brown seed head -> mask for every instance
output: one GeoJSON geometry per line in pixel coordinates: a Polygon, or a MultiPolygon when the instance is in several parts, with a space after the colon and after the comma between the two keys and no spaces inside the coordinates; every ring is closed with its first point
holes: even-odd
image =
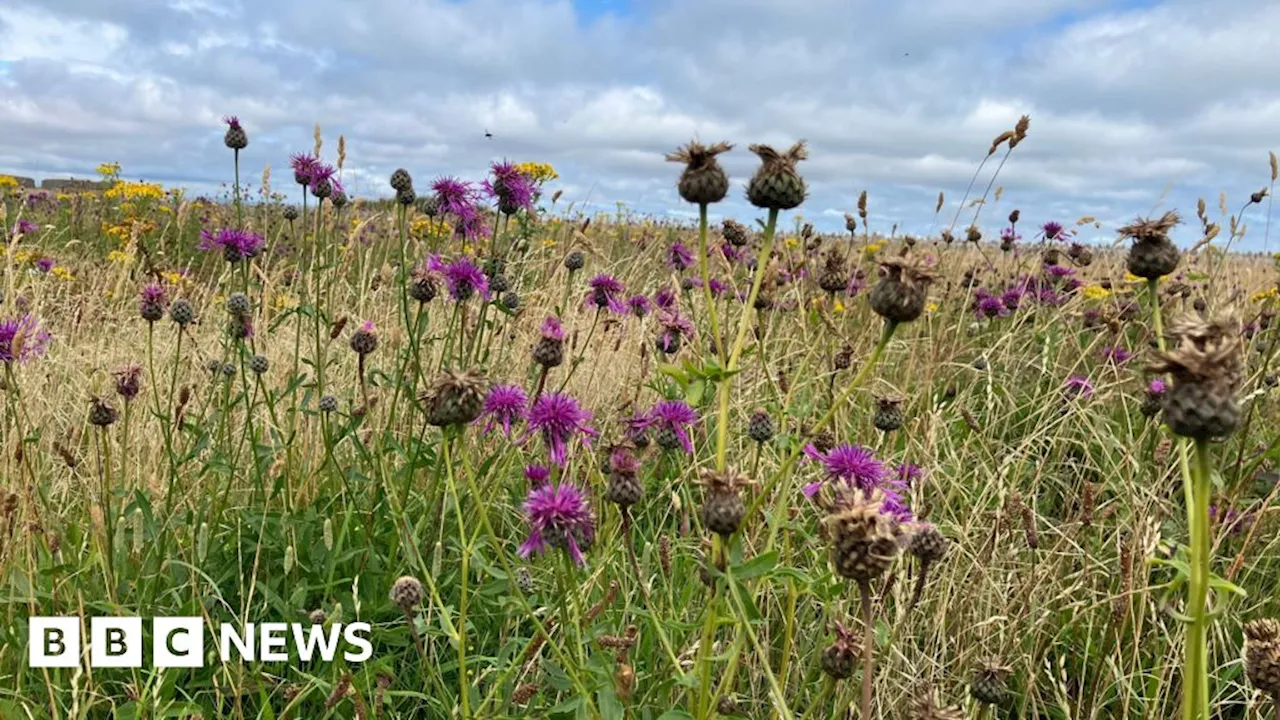
{"type": "Polygon", "coordinates": [[[1188,314],[1171,323],[1169,335],[1175,346],[1166,352],[1158,354],[1158,361],[1149,368],[1151,372],[1171,373],[1176,381],[1220,384],[1233,393],[1240,386],[1242,369],[1241,344],[1237,322],[1226,319],[1207,321],[1196,314],[1188,314]]]}
{"type": "MultiPolygon", "coordinates": [[[[1145,219],[1139,218],[1129,224],[1119,228],[1118,233],[1121,238],[1134,240],[1140,242],[1154,242],[1162,240],[1168,240],[1168,232],[1182,221],[1176,211],[1170,210],[1157,219],[1145,219]]],[[[1203,208],[1203,200],[1200,207],[1203,208]]]]}
{"type": "Polygon", "coordinates": [[[1013,139],[1016,134],[1011,130],[1006,130],[995,137],[993,140],[989,150],[989,155],[994,154],[1002,144],[1013,139]]]}

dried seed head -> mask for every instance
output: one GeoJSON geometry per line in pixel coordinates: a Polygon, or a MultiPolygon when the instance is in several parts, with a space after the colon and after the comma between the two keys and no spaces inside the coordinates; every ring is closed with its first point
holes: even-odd
{"type": "Polygon", "coordinates": [[[975,672],[971,679],[970,686],[970,692],[973,698],[984,705],[1003,705],[1008,697],[1008,678],[1012,671],[1009,667],[1000,665],[993,661],[986,661],[975,672]]]}
{"type": "Polygon", "coordinates": [[[419,399],[423,406],[427,422],[438,427],[464,425],[476,419],[483,408],[484,397],[488,387],[488,381],[485,376],[473,370],[457,373],[446,369],[439,374],[428,388],[420,394],[419,399]]]}
{"type": "Polygon", "coordinates": [[[992,142],[989,151],[989,155],[994,154],[1002,144],[1013,139],[1016,134],[1011,130],[1006,130],[995,137],[992,142]]]}
{"type": "Polygon", "coordinates": [[[932,283],[936,276],[932,271],[919,262],[909,258],[900,256],[886,259],[880,262],[883,275],[871,292],[869,301],[873,310],[887,320],[894,322],[909,322],[918,318],[924,309],[928,285],[932,283]]]}
{"type": "Polygon", "coordinates": [[[1242,380],[1243,362],[1238,324],[1227,320],[1208,322],[1196,315],[1188,315],[1172,324],[1170,330],[1174,343],[1170,351],[1158,354],[1158,361],[1149,368],[1153,372],[1169,372],[1175,380],[1164,396],[1164,418],[1175,434],[1198,439],[1221,437],[1231,434],[1239,423],[1239,410],[1235,397],[1242,380]]]}
{"type": "Polygon", "coordinates": [[[899,553],[904,532],[898,520],[885,506],[886,496],[878,489],[868,492],[858,489],[844,490],[837,498],[824,521],[831,543],[831,556],[837,574],[861,583],[868,582],[882,575],[899,553]]]}
{"type": "Polygon", "coordinates": [[[720,471],[703,469],[700,474],[699,482],[706,488],[706,494],[702,508],[702,520],[707,529],[727,538],[737,532],[746,514],[746,507],[740,493],[741,488],[754,484],[749,477],[731,469],[720,471]]]}
{"type": "Polygon", "coordinates": [[[421,604],[423,596],[423,587],[421,581],[411,576],[402,576],[395,581],[390,591],[390,600],[407,613],[421,604]]]}
{"type": "Polygon", "coordinates": [[[836,637],[832,644],[825,648],[820,661],[823,672],[833,679],[838,680],[846,679],[852,676],[860,644],[852,631],[837,621],[835,625],[836,637]]]}
{"type": "Polygon", "coordinates": [[[858,215],[865,225],[868,216],[867,203],[867,191],[863,189],[860,193],[857,204],[858,215]]]}
{"type": "Polygon", "coordinates": [[[1274,619],[1256,619],[1245,624],[1244,633],[1246,638],[1245,663],[1247,677],[1255,687],[1280,700],[1280,622],[1274,619]]]}
{"type": "Polygon", "coordinates": [[[1172,273],[1177,266],[1181,255],[1169,237],[1169,231],[1181,221],[1176,211],[1168,211],[1158,219],[1139,219],[1119,229],[1118,233],[1121,238],[1134,240],[1127,259],[1127,269],[1134,275],[1149,279],[1155,279],[1172,273]]]}
{"type": "Polygon", "coordinates": [[[686,166],[682,173],[677,186],[682,198],[691,203],[702,205],[715,203],[725,199],[729,186],[728,177],[716,158],[717,155],[729,151],[733,146],[725,141],[706,146],[695,140],[664,156],[666,160],[674,162],[684,162],[686,166]]]}

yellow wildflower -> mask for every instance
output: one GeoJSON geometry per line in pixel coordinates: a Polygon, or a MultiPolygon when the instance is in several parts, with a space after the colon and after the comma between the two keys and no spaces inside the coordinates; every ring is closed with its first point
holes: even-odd
{"type": "Polygon", "coordinates": [[[0,175],[0,189],[13,189],[18,187],[18,182],[16,178],[8,175],[0,175]]]}
{"type": "Polygon", "coordinates": [[[833,308],[834,312],[839,313],[845,313],[845,306],[840,299],[836,299],[833,308]]]}
{"type": "Polygon", "coordinates": [[[120,250],[112,250],[108,255],[109,262],[120,265],[129,266],[133,264],[134,260],[134,256],[130,253],[120,250]]]}
{"type": "Polygon", "coordinates": [[[185,284],[187,281],[187,277],[178,272],[170,271],[162,272],[162,279],[168,284],[176,286],[185,284]]]}
{"type": "Polygon", "coordinates": [[[925,308],[925,312],[929,314],[935,313],[939,308],[938,302],[931,301],[926,304],[925,308]]]}
{"type": "Polygon", "coordinates": [[[793,237],[788,237],[785,239],[785,243],[788,248],[793,248],[797,247],[798,243],[797,239],[793,237]]]}
{"type": "Polygon", "coordinates": [[[1087,299],[1094,300],[1102,300],[1111,296],[1111,291],[1108,289],[1096,284],[1087,286],[1084,291],[1084,295],[1087,299]]]}
{"type": "Polygon", "coordinates": [[[105,181],[113,181],[118,179],[121,169],[119,162],[101,163],[95,170],[105,181]]]}
{"type": "Polygon", "coordinates": [[[1250,300],[1254,302],[1261,302],[1270,299],[1274,299],[1280,296],[1280,288],[1273,286],[1268,289],[1256,292],[1250,296],[1250,300]]]}
{"type": "Polygon", "coordinates": [[[288,293],[281,292],[276,294],[273,302],[276,308],[286,310],[296,308],[299,304],[299,298],[295,295],[288,293]]]}
{"type": "Polygon", "coordinates": [[[516,170],[527,176],[536,183],[541,184],[545,182],[557,179],[560,177],[552,165],[547,163],[527,162],[516,165],[516,170]]]}
{"type": "Polygon", "coordinates": [[[70,281],[74,280],[74,276],[70,269],[64,266],[59,265],[54,267],[50,272],[54,278],[64,281],[70,281]]]}
{"type": "Polygon", "coordinates": [[[542,248],[554,248],[557,244],[557,240],[553,238],[547,238],[542,241],[542,248]]]}

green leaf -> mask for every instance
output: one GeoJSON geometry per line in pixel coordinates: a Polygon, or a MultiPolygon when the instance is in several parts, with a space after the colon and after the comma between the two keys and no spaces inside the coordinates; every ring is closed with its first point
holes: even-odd
{"type": "Polygon", "coordinates": [[[600,689],[597,694],[597,702],[603,720],[621,720],[625,715],[625,711],[623,705],[617,698],[613,688],[607,686],[600,689]]]}
{"type": "Polygon", "coordinates": [[[1241,587],[1225,579],[1211,574],[1209,581],[1210,588],[1216,590],[1224,590],[1244,598],[1248,598],[1248,593],[1241,587]]]}
{"type": "Polygon", "coordinates": [[[660,720],[692,720],[693,716],[686,711],[678,709],[673,709],[665,712],[657,719],[660,720]]]}
{"type": "Polygon", "coordinates": [[[691,406],[696,407],[700,405],[702,401],[706,386],[704,381],[700,379],[689,383],[686,390],[686,403],[691,406]]]}
{"type": "Polygon", "coordinates": [[[770,574],[778,563],[779,554],[776,549],[757,556],[733,569],[733,576],[740,581],[770,574]]]}

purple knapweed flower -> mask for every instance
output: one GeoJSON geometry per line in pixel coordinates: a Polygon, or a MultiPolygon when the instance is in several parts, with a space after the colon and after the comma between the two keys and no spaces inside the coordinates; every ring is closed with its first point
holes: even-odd
{"type": "Polygon", "coordinates": [[[6,364],[23,363],[43,356],[51,339],[49,333],[42,328],[34,316],[27,314],[19,317],[6,318],[0,322],[0,361],[6,364]]]}
{"type": "Polygon", "coordinates": [[[681,316],[678,311],[670,311],[664,310],[659,313],[659,321],[661,328],[657,342],[657,346],[660,351],[668,355],[676,353],[680,349],[681,340],[686,337],[691,337],[695,335],[696,329],[691,321],[681,316]]]}
{"type": "Polygon", "coordinates": [[[1101,359],[1105,362],[1109,362],[1116,365],[1122,365],[1132,358],[1133,353],[1121,346],[1109,346],[1101,349],[1100,354],[1101,359]]]}
{"type": "Polygon", "coordinates": [[[1061,279],[1069,277],[1075,274],[1075,269],[1062,265],[1056,264],[1044,265],[1044,272],[1050,277],[1056,279],[1061,279]]]}
{"type": "Polygon", "coordinates": [[[588,444],[591,437],[598,436],[599,432],[587,425],[592,419],[592,413],[580,407],[575,399],[564,393],[551,393],[539,397],[534,403],[527,416],[528,427],[525,438],[535,432],[540,433],[551,460],[555,464],[562,467],[567,464],[568,446],[576,436],[582,435],[583,444],[588,444]]]}
{"type": "Polygon", "coordinates": [[[710,278],[707,283],[707,287],[713,297],[718,298],[722,296],[725,292],[729,290],[729,286],[722,281],[716,278],[710,278]]]}
{"type": "Polygon", "coordinates": [[[664,431],[672,433],[678,440],[681,447],[689,454],[693,454],[694,450],[689,433],[692,426],[698,422],[698,415],[692,408],[683,401],[675,400],[657,402],[647,414],[649,426],[657,429],[660,433],[664,431]]]}
{"type": "Polygon", "coordinates": [[[38,225],[24,218],[18,220],[15,229],[18,235],[24,235],[36,232],[39,228],[38,225]]]}
{"type": "Polygon", "coordinates": [[[1024,289],[1020,287],[1014,287],[1005,290],[1000,297],[1001,301],[1005,308],[1011,311],[1017,310],[1020,306],[1023,297],[1025,293],[1024,289]]]}
{"type": "Polygon", "coordinates": [[[496,425],[500,425],[506,437],[510,439],[512,425],[525,419],[527,412],[527,396],[524,390],[516,385],[496,385],[491,388],[484,401],[482,412],[482,417],[486,419],[485,432],[491,432],[496,425]]]}
{"type": "Polygon", "coordinates": [[[52,270],[55,265],[55,262],[51,257],[43,256],[36,261],[36,267],[39,272],[47,274],[52,270]]]}
{"type": "Polygon", "coordinates": [[[559,320],[556,316],[549,315],[545,319],[540,327],[540,333],[543,338],[555,341],[563,341],[565,336],[563,328],[559,320]]]}
{"type": "Polygon", "coordinates": [[[524,468],[523,475],[529,484],[530,488],[538,488],[548,484],[550,477],[550,470],[546,467],[541,465],[531,464],[524,468]]]}
{"type": "Polygon", "coordinates": [[[1091,381],[1086,377],[1079,375],[1072,375],[1066,380],[1063,390],[1064,397],[1071,399],[1075,398],[1088,399],[1093,395],[1095,388],[1091,381]]]}
{"type": "Polygon", "coordinates": [[[1021,240],[1022,236],[1016,230],[1015,226],[1009,226],[1002,229],[1000,237],[1002,244],[1007,243],[1011,245],[1021,240]]]}
{"type": "Polygon", "coordinates": [[[1062,224],[1055,221],[1049,221],[1042,224],[1040,234],[1045,240],[1050,241],[1057,240],[1062,234],[1065,228],[1062,224]]]}
{"type": "Polygon", "coordinates": [[[520,547],[518,551],[521,557],[528,558],[532,553],[544,553],[548,546],[565,549],[577,565],[585,564],[583,549],[589,547],[594,538],[595,517],[583,491],[568,482],[557,485],[544,485],[531,490],[523,506],[531,529],[528,538],[520,547]]]}
{"type": "Polygon", "coordinates": [[[677,304],[677,296],[674,290],[669,287],[665,287],[660,289],[654,294],[653,299],[655,306],[662,310],[674,310],[677,304]]]}
{"type": "Polygon", "coordinates": [[[438,254],[431,254],[427,260],[428,271],[439,274],[443,278],[450,295],[455,301],[462,302],[469,299],[478,291],[486,300],[490,298],[488,281],[482,270],[467,256],[460,257],[448,263],[444,262],[438,254]]]}
{"type": "MultiPolygon", "coordinates": [[[[822,464],[828,481],[840,481],[849,486],[864,490],[871,490],[882,486],[886,477],[886,470],[884,464],[875,458],[870,450],[861,446],[844,444],[836,446],[826,453],[819,452],[813,444],[807,444],[803,451],[807,457],[822,464]]],[[[821,489],[822,482],[815,482],[804,486],[803,491],[808,498],[814,495],[821,489]]]]}
{"type": "Polygon", "coordinates": [[[290,164],[294,173],[295,181],[299,184],[305,186],[311,185],[314,171],[320,163],[319,159],[313,155],[302,153],[296,153],[290,156],[290,164]]]}
{"type": "Polygon", "coordinates": [[[1157,397],[1161,396],[1166,392],[1168,387],[1166,382],[1163,379],[1158,378],[1150,380],[1146,390],[1148,394],[1157,397]]]}
{"type": "Polygon", "coordinates": [[[250,259],[258,255],[264,246],[264,241],[262,237],[252,232],[231,228],[223,228],[214,233],[204,230],[200,232],[201,241],[198,248],[203,251],[222,250],[225,259],[229,262],[237,262],[241,260],[250,259]]]}
{"type": "Polygon", "coordinates": [[[504,161],[491,164],[492,181],[486,180],[483,185],[484,193],[497,200],[501,211],[508,214],[513,214],[519,210],[532,210],[536,190],[530,178],[518,170],[514,164],[504,161]]]}
{"type": "Polygon", "coordinates": [[[683,271],[692,266],[694,259],[692,252],[682,243],[677,241],[670,246],[667,253],[667,260],[670,265],[678,271],[683,271]]]}
{"type": "Polygon", "coordinates": [[[1001,298],[1000,298],[985,293],[975,300],[975,313],[980,318],[992,318],[1003,317],[1009,314],[1009,310],[1001,298]]]}
{"type": "Polygon", "coordinates": [[[626,302],[632,314],[643,319],[650,311],[651,305],[649,298],[642,294],[632,295],[626,302]]]}
{"type": "Polygon", "coordinates": [[[624,287],[621,281],[611,275],[601,273],[597,275],[588,282],[590,288],[584,300],[584,305],[593,306],[598,310],[608,310],[616,314],[622,314],[626,312],[626,306],[621,297],[624,291],[624,287]]]}
{"type": "Polygon", "coordinates": [[[896,466],[894,473],[904,489],[909,489],[923,477],[923,469],[919,466],[910,462],[905,462],[896,466]]]}

